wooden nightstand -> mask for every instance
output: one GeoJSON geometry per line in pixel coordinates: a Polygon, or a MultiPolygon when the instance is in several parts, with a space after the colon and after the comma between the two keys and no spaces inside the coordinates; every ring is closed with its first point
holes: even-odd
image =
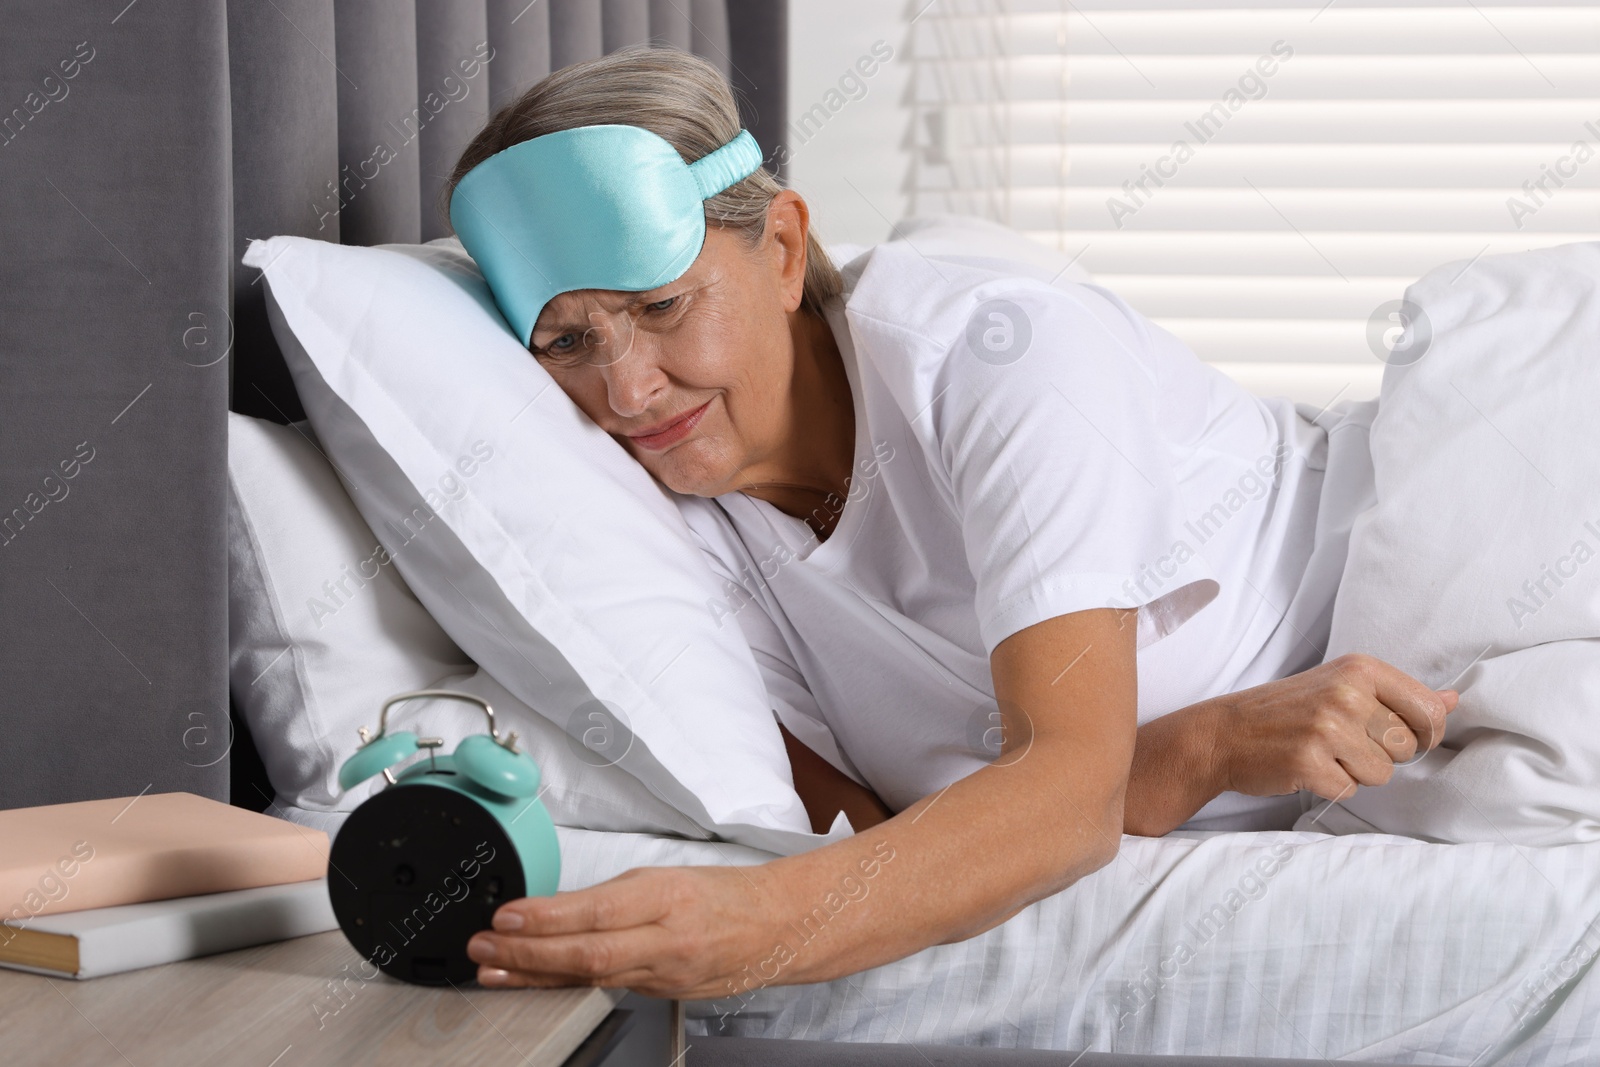
{"type": "Polygon", "coordinates": [[[517,990],[412,986],[374,973],[337,930],[325,933],[81,982],[0,969],[0,1059],[10,1067],[40,1065],[88,1067],[249,1065],[253,1067],[491,1065],[544,1067],[669,1067],[681,1058],[682,1026],[677,1004],[597,989],[517,990]]]}

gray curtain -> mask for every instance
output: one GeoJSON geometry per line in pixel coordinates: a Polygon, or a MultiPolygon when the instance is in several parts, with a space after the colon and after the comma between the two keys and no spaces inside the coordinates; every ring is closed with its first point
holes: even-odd
{"type": "Polygon", "coordinates": [[[181,790],[226,800],[247,738],[234,739],[228,701],[225,543],[226,410],[290,422],[302,413],[267,326],[257,273],[237,265],[248,239],[286,233],[356,244],[425,240],[444,233],[436,208],[441,182],[460,149],[490,113],[551,70],[637,41],[692,50],[719,65],[734,83],[746,123],[770,155],[782,136],[786,37],[784,0],[335,0],[196,0],[182,5],[112,0],[75,4],[13,0],[0,11],[0,544],[0,808],[181,790]]]}
{"type": "Polygon", "coordinates": [[[228,782],[226,693],[226,562],[220,524],[224,513],[228,317],[233,249],[227,27],[222,4],[137,5],[119,17],[115,5],[39,2],[6,6],[0,44],[0,451],[0,727],[0,807],[178,790],[226,798],[228,782]]]}

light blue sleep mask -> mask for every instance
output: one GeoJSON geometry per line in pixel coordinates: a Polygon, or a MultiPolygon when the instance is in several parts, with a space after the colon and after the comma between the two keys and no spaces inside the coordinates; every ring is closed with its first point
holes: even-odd
{"type": "Polygon", "coordinates": [[[560,293],[582,289],[648,291],[681,277],[697,257],[706,235],[703,201],[752,173],[762,164],[762,152],[752,135],[744,129],[724,145],[689,165],[666,139],[644,128],[623,123],[576,127],[536,137],[500,151],[471,169],[453,189],[449,213],[456,234],[483,274],[505,319],[525,347],[544,304],[560,293]]]}

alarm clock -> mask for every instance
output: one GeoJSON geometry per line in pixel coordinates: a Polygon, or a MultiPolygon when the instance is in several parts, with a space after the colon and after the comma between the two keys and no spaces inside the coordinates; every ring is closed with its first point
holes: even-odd
{"type": "Polygon", "coordinates": [[[489,703],[474,695],[440,688],[395,694],[382,705],[376,737],[360,727],[361,748],[342,764],[337,781],[343,791],[381,773],[388,784],[349,813],[331,845],[327,878],[332,909],[349,944],[385,974],[420,985],[457,984],[474,980],[479,966],[465,952],[472,934],[491,928],[493,913],[508,900],[555,893],[561,868],[554,824],[538,798],[541,774],[531,756],[516,750],[516,733],[500,739],[489,703]],[[481,706],[488,720],[488,733],[465,737],[449,756],[435,753],[444,740],[407,731],[388,732],[387,717],[394,704],[425,697],[460,699],[481,706]],[[429,755],[394,775],[390,769],[425,748],[429,755]]]}

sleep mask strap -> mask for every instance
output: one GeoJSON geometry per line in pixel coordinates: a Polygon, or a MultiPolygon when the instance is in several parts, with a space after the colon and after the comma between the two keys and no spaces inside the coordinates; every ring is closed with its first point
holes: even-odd
{"type": "Polygon", "coordinates": [[[754,172],[761,165],[761,151],[753,136],[745,128],[727,143],[687,166],[696,180],[702,200],[712,197],[754,172]]]}

